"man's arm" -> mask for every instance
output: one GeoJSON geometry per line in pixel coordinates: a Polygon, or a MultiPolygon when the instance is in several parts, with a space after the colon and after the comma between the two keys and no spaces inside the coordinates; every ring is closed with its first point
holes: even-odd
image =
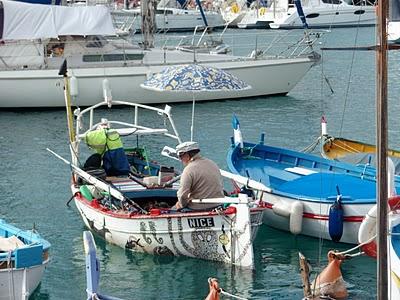
{"type": "Polygon", "coordinates": [[[190,195],[192,183],[192,179],[191,175],[187,170],[185,167],[180,180],[180,187],[177,193],[178,201],[176,205],[177,208],[182,208],[187,206],[190,200],[190,195]]]}

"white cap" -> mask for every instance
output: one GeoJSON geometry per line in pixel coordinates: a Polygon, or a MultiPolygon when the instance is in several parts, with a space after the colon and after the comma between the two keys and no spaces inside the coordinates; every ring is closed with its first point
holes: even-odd
{"type": "Polygon", "coordinates": [[[181,154],[194,150],[200,150],[197,142],[189,141],[188,142],[184,142],[176,146],[176,151],[178,156],[181,154]]]}

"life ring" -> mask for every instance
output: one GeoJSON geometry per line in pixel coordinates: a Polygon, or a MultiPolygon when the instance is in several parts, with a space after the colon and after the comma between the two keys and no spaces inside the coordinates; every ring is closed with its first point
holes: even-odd
{"type": "MultiPolygon", "coordinates": [[[[377,256],[377,250],[376,239],[371,240],[373,241],[367,242],[376,236],[377,214],[377,205],[374,205],[369,211],[360,226],[358,234],[358,240],[359,244],[363,244],[361,248],[368,256],[376,258],[377,256]]],[[[394,196],[389,198],[388,202],[390,210],[395,210],[400,209],[400,196],[394,196]]]]}
{"type": "Polygon", "coordinates": [[[266,8],[265,7],[261,7],[259,10],[259,13],[261,16],[265,14],[266,12],[266,8]]]}
{"type": "Polygon", "coordinates": [[[375,239],[371,240],[376,234],[377,212],[377,205],[374,205],[368,212],[366,216],[362,222],[359,229],[358,236],[358,243],[363,244],[361,248],[368,256],[376,258],[377,256],[377,252],[376,241],[375,239]]]}
{"type": "Polygon", "coordinates": [[[233,13],[237,13],[241,10],[240,9],[237,3],[234,3],[231,7],[231,12],[233,13]]]}

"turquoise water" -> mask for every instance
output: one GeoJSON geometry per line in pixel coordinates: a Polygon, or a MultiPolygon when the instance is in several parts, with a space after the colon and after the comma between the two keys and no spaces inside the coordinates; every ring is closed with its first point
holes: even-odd
{"type": "MultiPolygon", "coordinates": [[[[261,132],[265,132],[268,144],[300,150],[312,143],[319,134],[321,114],[327,115],[329,133],[374,143],[375,129],[375,60],[373,52],[323,51],[323,63],[313,68],[287,97],[263,97],[244,100],[198,103],[196,107],[195,130],[195,139],[199,141],[204,155],[216,161],[222,168],[226,168],[225,157],[232,131],[231,118],[234,112],[240,120],[244,140],[257,141],[261,132]],[[329,80],[333,93],[328,88],[324,76],[329,80]]],[[[47,147],[69,159],[65,112],[61,110],[44,111],[0,111],[0,140],[1,144],[0,163],[2,174],[0,182],[1,204],[0,217],[22,228],[29,229],[35,224],[40,233],[52,243],[51,262],[46,271],[41,285],[32,299],[85,299],[85,265],[82,240],[83,223],[74,206],[68,208],[65,204],[71,196],[69,188],[69,168],[46,151],[47,147]]],[[[232,270],[229,266],[186,258],[162,257],[131,253],[96,238],[101,266],[101,290],[105,293],[128,299],[203,299],[208,293],[207,277],[217,277],[222,288],[233,294],[254,299],[299,299],[303,296],[298,261],[298,251],[305,253],[316,272],[326,264],[326,254],[329,249],[346,249],[350,246],[299,236],[298,237],[262,226],[255,242],[256,269],[252,271],[232,270]]],[[[343,263],[343,275],[348,284],[350,299],[374,299],[376,294],[376,262],[370,258],[360,257],[343,263]]],[[[395,113],[398,109],[399,80],[398,76],[399,55],[394,52],[390,54],[390,83],[389,95],[390,113],[389,137],[391,147],[399,147],[400,136],[399,121],[395,113]]],[[[370,28],[359,29],[337,29],[325,34],[322,40],[323,46],[335,46],[368,45],[374,43],[374,30],[370,28]]],[[[184,139],[190,137],[191,103],[172,105],[175,122],[184,139]]],[[[116,114],[126,114],[121,110],[117,110],[116,114]]]]}

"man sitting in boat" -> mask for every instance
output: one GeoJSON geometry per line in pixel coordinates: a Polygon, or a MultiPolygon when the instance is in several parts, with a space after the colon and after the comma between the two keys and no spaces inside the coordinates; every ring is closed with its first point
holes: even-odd
{"type": "Polygon", "coordinates": [[[177,193],[178,201],[172,209],[204,210],[207,209],[215,208],[216,204],[191,203],[192,198],[193,199],[219,198],[224,197],[222,178],[218,167],[214,162],[209,159],[205,158],[200,155],[199,143],[190,141],[179,144],[176,148],[177,155],[185,167],[180,180],[180,187],[177,193]]]}

